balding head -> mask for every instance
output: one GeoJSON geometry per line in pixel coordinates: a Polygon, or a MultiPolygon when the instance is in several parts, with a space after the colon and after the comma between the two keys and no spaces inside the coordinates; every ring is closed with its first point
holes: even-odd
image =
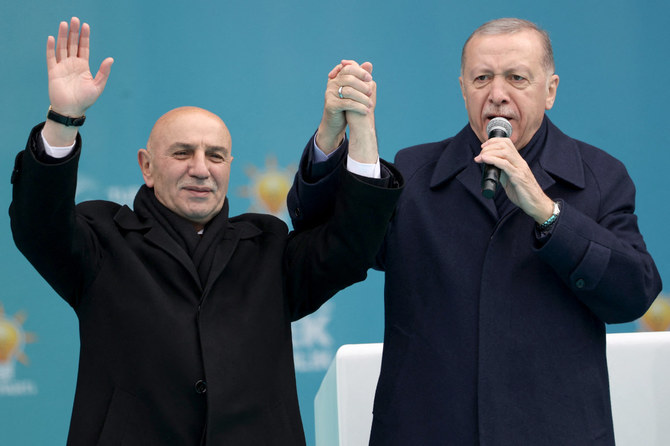
{"type": "Polygon", "coordinates": [[[217,115],[198,107],[181,107],[170,111],[159,118],[153,127],[146,148],[138,151],[138,160],[147,186],[153,188],[159,202],[176,214],[190,221],[197,229],[201,229],[222,209],[227,191],[232,158],[231,153],[231,137],[226,125],[217,115]]]}
{"type": "Polygon", "coordinates": [[[495,35],[509,35],[525,31],[531,31],[536,32],[543,49],[542,58],[543,65],[548,75],[554,74],[555,68],[553,50],[550,37],[547,31],[541,28],[535,23],[523,19],[515,18],[498,18],[485,23],[475,30],[468,38],[463,46],[461,60],[461,75],[465,64],[466,50],[468,45],[472,39],[478,36],[495,35]]]}
{"type": "Polygon", "coordinates": [[[219,122],[228,142],[227,146],[230,151],[231,137],[227,127],[222,119],[217,115],[205,109],[193,106],[183,106],[171,110],[163,115],[155,122],[147,142],[147,149],[151,150],[151,147],[157,144],[163,139],[165,134],[169,133],[173,130],[174,126],[179,120],[189,116],[199,116],[206,117],[219,122]]]}

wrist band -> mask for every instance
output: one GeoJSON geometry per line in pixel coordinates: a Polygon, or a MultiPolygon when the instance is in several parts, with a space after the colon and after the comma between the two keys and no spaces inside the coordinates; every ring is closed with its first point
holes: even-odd
{"type": "Polygon", "coordinates": [[[552,215],[543,223],[539,226],[539,230],[544,230],[551,226],[555,222],[558,217],[560,213],[560,206],[558,202],[554,202],[554,207],[552,215]]]}
{"type": "Polygon", "coordinates": [[[47,115],[47,119],[54,121],[66,126],[72,126],[77,127],[82,126],[85,120],[86,116],[84,114],[83,116],[74,118],[62,115],[54,111],[50,105],[47,115]]]}

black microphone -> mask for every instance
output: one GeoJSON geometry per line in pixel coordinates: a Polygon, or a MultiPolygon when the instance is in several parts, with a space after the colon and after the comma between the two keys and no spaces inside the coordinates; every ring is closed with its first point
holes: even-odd
{"type": "MultiPolygon", "coordinates": [[[[481,183],[482,193],[484,197],[489,199],[494,197],[500,176],[500,169],[492,165],[485,164],[483,170],[481,183]]],[[[500,117],[494,117],[488,124],[486,130],[487,130],[488,138],[501,137],[511,137],[512,133],[512,127],[507,119],[500,117]]]]}

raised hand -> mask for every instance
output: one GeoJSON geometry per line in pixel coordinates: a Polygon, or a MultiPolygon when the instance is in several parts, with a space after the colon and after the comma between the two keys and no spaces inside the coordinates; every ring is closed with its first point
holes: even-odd
{"type": "MultiPolygon", "coordinates": [[[[377,86],[375,81],[371,79],[365,83],[368,89],[363,92],[357,89],[342,88],[343,96],[347,99],[350,95],[355,102],[368,101],[365,108],[358,106],[348,109],[345,113],[345,117],[349,130],[349,156],[353,159],[359,162],[373,164],[377,162],[379,156],[378,151],[375,122],[375,113],[377,86]],[[361,95],[364,93],[366,97],[361,95]]],[[[359,66],[371,75],[373,67],[370,62],[365,62],[359,66]]],[[[343,61],[343,63],[356,64],[352,61],[343,61]]]]}
{"type": "MultiPolygon", "coordinates": [[[[106,58],[101,64],[98,72],[94,78],[89,68],[90,28],[85,22],[80,28],[80,20],[74,16],[70,21],[69,31],[67,22],[60,22],[57,40],[52,36],[47,38],[46,58],[48,74],[49,96],[52,109],[59,114],[71,117],[80,117],[98,99],[105,87],[113,62],[113,58],[106,58]]],[[[67,128],[48,120],[42,133],[51,145],[68,145],[73,142],[77,132],[77,128],[67,128]]]]}
{"type": "Polygon", "coordinates": [[[370,98],[374,91],[374,83],[371,75],[372,65],[366,62],[362,66],[353,61],[344,60],[330,71],[325,96],[325,101],[323,117],[317,135],[317,144],[326,154],[336,149],[344,136],[347,123],[346,113],[350,112],[366,116],[374,105],[374,100],[370,98]]]}
{"type": "Polygon", "coordinates": [[[97,74],[94,78],[89,67],[89,54],[90,26],[85,23],[81,26],[78,18],[72,17],[68,33],[68,25],[65,21],[60,23],[57,43],[53,36],[48,36],[46,56],[49,84],[49,94],[51,105],[56,112],[73,117],[81,116],[97,99],[104,89],[111,70],[113,59],[108,57],[103,61],[97,74]]]}

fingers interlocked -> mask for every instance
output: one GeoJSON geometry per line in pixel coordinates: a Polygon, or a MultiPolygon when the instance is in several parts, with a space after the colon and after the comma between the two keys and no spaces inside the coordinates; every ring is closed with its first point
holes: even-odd
{"type": "Polygon", "coordinates": [[[339,64],[329,73],[329,83],[326,94],[326,108],[334,112],[354,112],[360,114],[366,114],[375,106],[375,84],[370,73],[372,69],[371,64],[367,63],[360,65],[354,61],[344,60],[339,64]]]}

